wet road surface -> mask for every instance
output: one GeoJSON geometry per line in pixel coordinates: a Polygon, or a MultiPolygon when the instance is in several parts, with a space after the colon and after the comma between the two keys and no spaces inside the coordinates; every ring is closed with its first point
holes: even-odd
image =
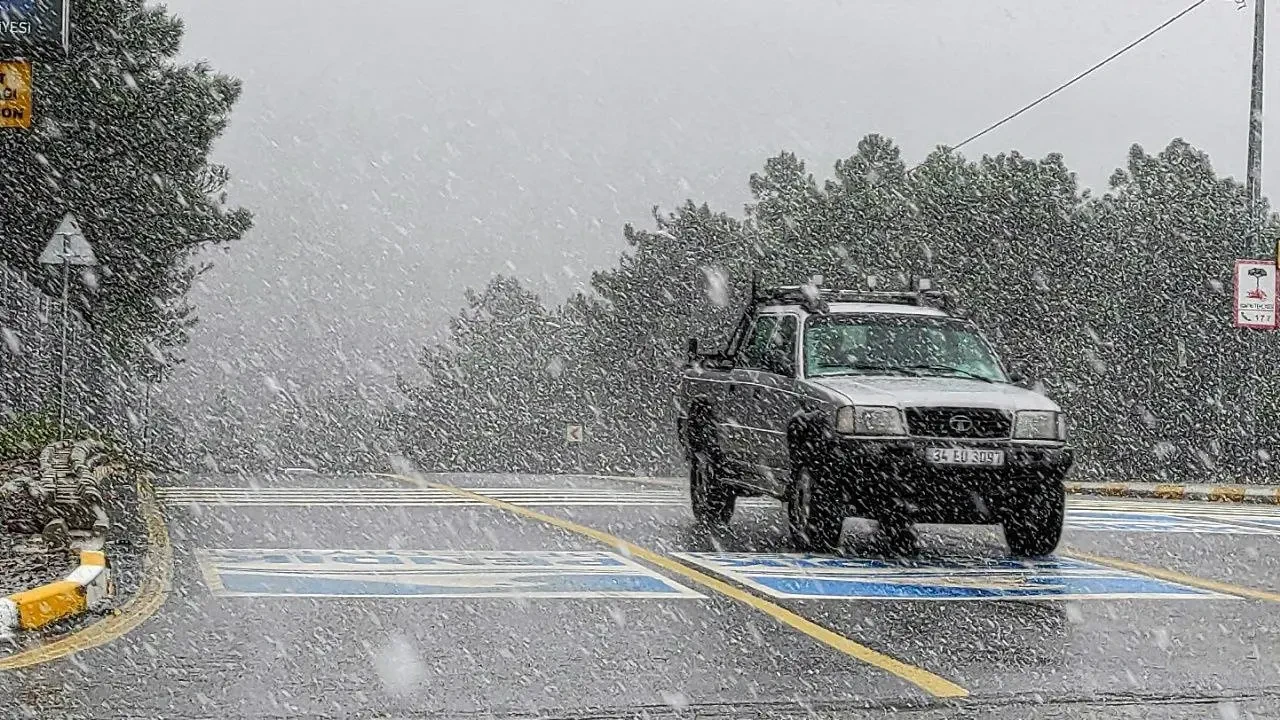
{"type": "Polygon", "coordinates": [[[0,717],[430,717],[530,715],[549,717],[706,716],[785,717],[832,713],[841,717],[1280,717],[1280,594],[1280,507],[1073,498],[1062,553],[1038,564],[1009,561],[996,529],[923,526],[919,552],[906,559],[887,556],[868,522],[850,521],[839,557],[793,555],[784,538],[780,505],[743,500],[727,533],[698,532],[676,483],[586,477],[434,475],[409,478],[301,475],[164,477],[156,485],[173,550],[171,581],[164,604],[129,634],[62,659],[0,672],[0,717]]]}

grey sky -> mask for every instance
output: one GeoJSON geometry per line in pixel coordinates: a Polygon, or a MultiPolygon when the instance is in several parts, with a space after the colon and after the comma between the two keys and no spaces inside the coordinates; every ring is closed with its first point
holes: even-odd
{"type": "MultiPolygon", "coordinates": [[[[245,389],[260,388],[264,377],[321,380],[377,374],[369,360],[401,366],[460,303],[462,290],[500,272],[513,273],[556,298],[586,282],[592,270],[612,263],[622,248],[621,225],[628,220],[647,227],[651,205],[668,208],[689,197],[738,214],[747,197],[746,178],[768,156],[784,148],[797,151],[820,177],[868,131],[889,134],[916,161],[938,144],[953,144],[1102,58],[1186,6],[1191,0],[889,0],[572,0],[177,0],[167,5],[187,21],[185,55],[242,78],[246,91],[215,156],[235,174],[234,199],[257,212],[257,226],[246,240],[218,254],[195,298],[202,315],[180,380],[204,391],[226,384],[245,389]]],[[[1066,92],[966,149],[969,156],[1013,148],[1034,156],[1060,150],[1085,183],[1100,187],[1134,141],[1154,150],[1180,135],[1210,153],[1219,171],[1243,177],[1252,12],[1237,11],[1233,0],[1214,0],[1066,92]]],[[[1280,138],[1266,145],[1264,191],[1280,187],[1280,138]]],[[[1271,104],[1280,103],[1280,71],[1267,78],[1271,104]]]]}

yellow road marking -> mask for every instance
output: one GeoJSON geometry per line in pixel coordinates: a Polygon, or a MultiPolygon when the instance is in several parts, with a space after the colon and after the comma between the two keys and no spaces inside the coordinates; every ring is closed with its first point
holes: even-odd
{"type": "Polygon", "coordinates": [[[139,505],[146,525],[149,545],[144,561],[144,577],[137,594],[114,614],[55,641],[8,656],[0,659],[0,670],[11,670],[51,661],[84,650],[99,646],[123,636],[143,623],[166,601],[172,583],[173,555],[167,528],[159,511],[150,483],[143,478],[138,484],[139,505]]]}
{"type": "Polygon", "coordinates": [[[1134,573],[1146,575],[1168,581],[1225,594],[1252,599],[1274,602],[1280,602],[1280,593],[1272,591],[1247,587],[1200,577],[1168,569],[1153,567],[1142,564],[1070,549],[1061,551],[1061,555],[1134,573]]]}
{"type": "Polygon", "coordinates": [[[672,558],[631,543],[610,534],[575,522],[442,483],[402,476],[396,476],[414,485],[442,490],[461,497],[470,499],[595,540],[751,607],[841,652],[894,675],[936,697],[957,698],[969,696],[968,690],[942,677],[869,648],[778,605],[683,564],[672,558]]]}

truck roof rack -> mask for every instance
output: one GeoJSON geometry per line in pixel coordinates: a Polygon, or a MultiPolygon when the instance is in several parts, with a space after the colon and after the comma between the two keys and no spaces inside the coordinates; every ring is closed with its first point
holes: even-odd
{"type": "Polygon", "coordinates": [[[767,305],[797,305],[814,314],[824,314],[829,312],[829,305],[834,302],[891,304],[936,307],[951,315],[961,314],[960,309],[950,294],[931,288],[928,283],[917,283],[925,289],[906,291],[870,291],[794,286],[783,286],[757,289],[753,301],[756,306],[767,305]]]}

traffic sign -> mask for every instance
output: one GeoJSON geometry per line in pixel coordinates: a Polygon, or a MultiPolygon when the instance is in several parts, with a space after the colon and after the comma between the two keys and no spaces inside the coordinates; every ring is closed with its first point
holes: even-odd
{"type": "Polygon", "coordinates": [[[566,442],[571,443],[579,443],[583,442],[584,436],[584,429],[582,425],[572,424],[566,425],[565,436],[566,442]]]}
{"type": "Polygon", "coordinates": [[[1056,600],[1156,598],[1163,599],[1234,599],[1232,596],[1074,559],[1056,558],[1041,560],[971,557],[892,561],[880,559],[791,554],[711,553],[676,553],[676,556],[773,597],[788,599],[896,600],[1001,600],[1052,599],[1056,600]]]}
{"type": "Polygon", "coordinates": [[[1254,329],[1276,329],[1276,295],[1277,291],[1276,264],[1274,260],[1237,260],[1235,266],[1234,301],[1235,327],[1254,329]]]}
{"type": "Polygon", "coordinates": [[[0,57],[13,58],[61,59],[65,57],[69,48],[70,0],[0,0],[0,57]]]}
{"type": "Polygon", "coordinates": [[[61,265],[66,262],[72,265],[82,265],[91,266],[97,264],[96,258],[74,215],[68,212],[63,218],[39,258],[40,263],[47,265],[61,265]]]}
{"type": "Polygon", "coordinates": [[[0,61],[0,127],[30,128],[32,112],[31,90],[32,72],[30,63],[22,60],[0,61]]]}

